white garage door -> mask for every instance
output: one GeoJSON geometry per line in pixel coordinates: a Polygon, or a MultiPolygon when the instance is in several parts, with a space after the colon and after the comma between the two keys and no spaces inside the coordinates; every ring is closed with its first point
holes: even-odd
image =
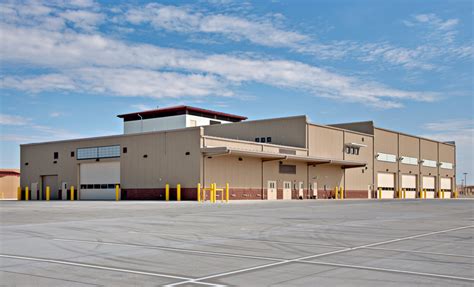
{"type": "Polygon", "coordinates": [[[402,175],[402,179],[401,177],[402,182],[401,185],[402,185],[403,193],[404,198],[416,198],[416,185],[417,187],[416,180],[416,176],[414,175],[402,175]]]}
{"type": "Polygon", "coordinates": [[[423,190],[426,190],[426,198],[434,198],[435,192],[435,177],[429,176],[424,176],[422,185],[423,190]]]}
{"type": "Polygon", "coordinates": [[[378,188],[382,188],[381,194],[379,194],[380,198],[394,198],[395,183],[394,178],[394,174],[390,173],[379,173],[377,174],[377,178],[378,188]]]}
{"type": "Polygon", "coordinates": [[[98,162],[96,163],[86,163],[80,164],[80,199],[87,200],[115,200],[115,185],[120,184],[120,162],[98,162]]]}
{"type": "Polygon", "coordinates": [[[441,184],[441,189],[444,190],[451,190],[451,179],[449,178],[441,178],[440,181],[441,179],[440,186],[441,184]]]}

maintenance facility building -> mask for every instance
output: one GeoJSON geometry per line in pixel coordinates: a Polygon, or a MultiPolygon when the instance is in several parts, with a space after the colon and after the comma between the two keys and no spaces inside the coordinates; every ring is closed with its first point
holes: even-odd
{"type": "Polygon", "coordinates": [[[230,187],[230,200],[244,199],[278,200],[331,198],[335,196],[335,188],[343,189],[344,198],[415,198],[425,194],[427,198],[437,198],[442,192],[445,198],[451,197],[455,180],[456,148],[454,142],[440,142],[377,127],[371,121],[330,125],[321,125],[310,123],[306,116],[299,116],[248,121],[245,117],[187,106],[171,107],[120,115],[123,120],[124,133],[119,135],[29,144],[21,145],[21,188],[29,187],[29,199],[44,199],[47,185],[51,191],[51,199],[69,199],[71,187],[75,189],[74,197],[81,200],[116,199],[115,185],[120,185],[120,199],[125,200],[164,200],[166,183],[171,186],[170,197],[174,199],[176,186],[180,183],[182,200],[196,200],[198,182],[203,187],[209,187],[212,182],[223,187],[227,182],[230,187]]]}

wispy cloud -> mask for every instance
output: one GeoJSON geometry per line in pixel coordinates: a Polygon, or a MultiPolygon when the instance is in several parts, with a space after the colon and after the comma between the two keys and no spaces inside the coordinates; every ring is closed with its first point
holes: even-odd
{"type": "Polygon", "coordinates": [[[0,125],[9,126],[20,126],[25,125],[30,123],[30,119],[26,118],[21,116],[4,114],[0,114],[0,125]]]}
{"type": "Polygon", "coordinates": [[[342,75],[314,66],[295,61],[262,59],[246,56],[215,54],[208,55],[196,52],[142,44],[133,45],[96,34],[91,35],[65,31],[48,31],[31,28],[18,27],[2,24],[0,30],[6,40],[3,47],[4,61],[21,62],[52,69],[58,69],[57,73],[38,76],[21,77],[15,76],[7,76],[3,78],[3,87],[39,91],[55,89],[66,90],[79,90],[88,92],[112,94],[123,96],[172,97],[217,95],[222,96],[232,96],[232,87],[249,82],[254,82],[279,87],[307,91],[317,96],[352,102],[358,102],[374,106],[386,108],[401,107],[401,100],[432,101],[436,99],[436,94],[429,92],[407,91],[390,88],[379,83],[367,81],[355,77],[342,75]]]}

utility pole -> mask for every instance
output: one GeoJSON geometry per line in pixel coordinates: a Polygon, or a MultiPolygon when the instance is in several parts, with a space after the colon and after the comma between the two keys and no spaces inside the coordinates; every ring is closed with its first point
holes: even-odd
{"type": "Polygon", "coordinates": [[[463,173],[464,175],[464,184],[463,193],[466,194],[467,180],[467,174],[469,173],[465,172],[463,173]]]}

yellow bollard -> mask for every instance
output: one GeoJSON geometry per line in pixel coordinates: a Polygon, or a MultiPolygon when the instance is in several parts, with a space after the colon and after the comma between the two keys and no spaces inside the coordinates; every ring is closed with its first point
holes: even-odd
{"type": "Polygon", "coordinates": [[[335,199],[338,199],[339,195],[339,190],[337,186],[335,188],[335,199]]]}
{"type": "Polygon", "coordinates": [[[403,199],[406,199],[406,191],[407,190],[403,189],[403,199]]]}
{"type": "Polygon", "coordinates": [[[120,190],[119,185],[116,185],[115,187],[115,191],[116,201],[119,201],[120,199],[120,190]]]}
{"type": "Polygon", "coordinates": [[[424,191],[424,199],[426,199],[427,192],[425,188],[424,191]]]}
{"type": "Polygon", "coordinates": [[[226,203],[230,202],[229,201],[229,183],[226,183],[226,203]]]}
{"type": "Polygon", "coordinates": [[[49,201],[50,199],[50,187],[48,186],[46,186],[46,201],[49,201]]]}
{"type": "Polygon", "coordinates": [[[169,184],[166,184],[165,187],[165,200],[168,201],[169,201],[169,184]]]}
{"type": "Polygon", "coordinates": [[[179,184],[177,184],[177,201],[181,201],[181,185],[179,184]]]}
{"type": "Polygon", "coordinates": [[[217,197],[217,186],[215,182],[213,185],[213,203],[216,203],[217,197]]]}
{"type": "Polygon", "coordinates": [[[382,189],[383,188],[379,187],[378,192],[378,199],[381,199],[382,197],[382,189]]]}
{"type": "Polygon", "coordinates": [[[21,195],[22,189],[21,191],[21,186],[18,186],[17,191],[17,200],[21,200],[21,195]]]}
{"type": "Polygon", "coordinates": [[[25,200],[28,201],[29,199],[29,189],[27,185],[25,188],[25,200]]]}
{"type": "Polygon", "coordinates": [[[212,204],[213,203],[214,195],[213,196],[214,189],[214,185],[212,182],[210,185],[209,197],[210,196],[209,200],[212,204]]]}
{"type": "Polygon", "coordinates": [[[201,202],[201,186],[199,182],[197,185],[197,201],[200,202],[201,202]]]}
{"type": "Polygon", "coordinates": [[[71,186],[70,195],[70,200],[73,201],[74,201],[74,186],[71,186]]]}

